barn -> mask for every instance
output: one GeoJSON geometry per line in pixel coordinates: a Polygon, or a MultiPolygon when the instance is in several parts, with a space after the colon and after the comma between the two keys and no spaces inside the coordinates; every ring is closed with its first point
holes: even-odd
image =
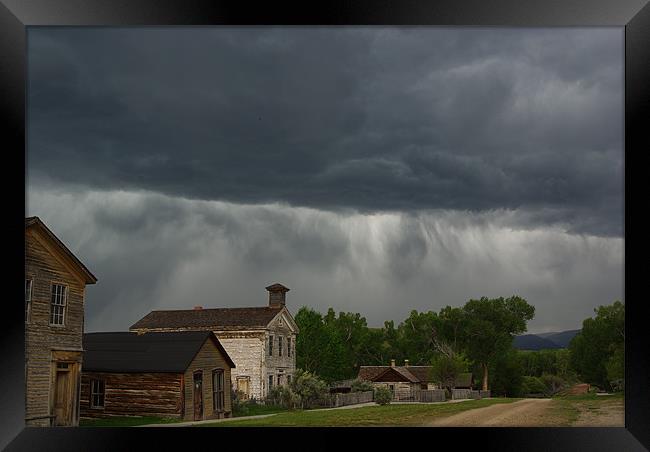
{"type": "Polygon", "coordinates": [[[185,332],[165,332],[140,334],[131,332],[117,332],[85,333],[83,339],[84,354],[81,381],[80,413],[82,418],[96,418],[116,416],[152,416],[200,420],[230,417],[232,412],[231,397],[231,371],[235,365],[215,335],[209,331],[189,331],[185,332]]]}

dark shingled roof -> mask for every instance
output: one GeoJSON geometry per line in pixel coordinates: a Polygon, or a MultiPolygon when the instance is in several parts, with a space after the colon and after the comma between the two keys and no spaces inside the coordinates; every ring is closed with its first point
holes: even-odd
{"type": "Polygon", "coordinates": [[[126,332],[87,333],[83,335],[83,370],[101,372],[154,372],[175,373],[184,372],[207,340],[213,340],[230,366],[234,369],[235,365],[221,344],[213,333],[209,331],[189,331],[187,332],[154,332],[142,334],[126,332]]]}
{"type": "Polygon", "coordinates": [[[98,280],[90,271],[65,245],[43,222],[39,217],[34,216],[25,218],[25,229],[35,226],[38,226],[62,252],[66,256],[72,261],[72,263],[85,278],[86,284],[95,284],[98,280]]]}
{"type": "MultiPolygon", "coordinates": [[[[428,383],[433,381],[430,375],[431,366],[395,366],[394,369],[406,377],[410,381],[415,382],[428,383]]],[[[361,366],[358,374],[358,378],[371,381],[375,380],[379,376],[390,368],[390,366],[361,366]]]]}
{"type": "Polygon", "coordinates": [[[132,330],[143,329],[166,329],[173,328],[200,329],[204,328],[229,330],[263,328],[282,310],[283,306],[273,307],[263,307],[231,308],[218,308],[183,310],[162,310],[152,311],[129,328],[132,330]]]}

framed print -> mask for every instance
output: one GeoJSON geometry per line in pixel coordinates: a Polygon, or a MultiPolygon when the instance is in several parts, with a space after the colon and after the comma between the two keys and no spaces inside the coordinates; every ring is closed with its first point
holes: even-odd
{"type": "Polygon", "coordinates": [[[641,253],[642,229],[637,215],[631,244],[631,180],[640,180],[650,114],[650,8],[645,1],[603,2],[344,2],[286,7],[225,2],[4,1],[0,7],[0,67],[6,148],[11,161],[5,178],[12,205],[7,249],[14,273],[24,261],[25,306],[5,317],[1,444],[9,450],[110,450],[176,442],[237,447],[309,447],[315,436],[332,447],[374,440],[393,445],[457,442],[491,450],[644,450],[650,446],[647,337],[640,297],[628,299],[636,266],[626,264],[641,253]]]}

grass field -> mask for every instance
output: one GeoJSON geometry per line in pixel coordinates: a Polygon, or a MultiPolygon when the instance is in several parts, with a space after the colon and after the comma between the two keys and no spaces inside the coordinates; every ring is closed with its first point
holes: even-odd
{"type": "Polygon", "coordinates": [[[285,412],[266,418],[237,420],[211,424],[202,424],[201,427],[217,427],[278,426],[337,426],[341,427],[356,426],[420,426],[441,416],[446,416],[470,409],[486,407],[490,405],[515,402],[522,399],[506,398],[493,398],[455,403],[437,404],[394,404],[382,406],[369,406],[351,409],[323,410],[302,411],[300,410],[285,412]]]}
{"type": "Polygon", "coordinates": [[[557,422],[561,425],[617,425],[623,421],[624,403],[624,393],[617,393],[605,396],[598,396],[594,393],[590,394],[568,396],[554,397],[549,416],[557,418],[557,422]]]}
{"type": "Polygon", "coordinates": [[[151,424],[159,424],[183,422],[183,419],[171,418],[164,418],[148,416],[144,417],[116,417],[97,419],[80,419],[80,427],[127,427],[151,424]]]}
{"type": "Polygon", "coordinates": [[[275,406],[268,406],[260,404],[254,404],[256,405],[249,404],[251,405],[245,405],[238,409],[233,411],[233,417],[251,416],[269,414],[282,412],[287,410],[286,408],[275,406]]]}

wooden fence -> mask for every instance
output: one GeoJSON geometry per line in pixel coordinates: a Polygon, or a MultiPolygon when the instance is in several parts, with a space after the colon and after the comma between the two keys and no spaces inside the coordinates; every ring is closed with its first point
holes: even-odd
{"type": "Polygon", "coordinates": [[[397,390],[393,392],[393,401],[400,401],[421,402],[425,403],[429,402],[442,402],[446,400],[445,396],[445,392],[443,389],[429,390],[408,390],[397,390]]]}
{"type": "Polygon", "coordinates": [[[334,394],[333,402],[333,406],[335,407],[358,404],[372,402],[374,399],[374,391],[363,391],[365,392],[341,393],[334,394]]]}
{"type": "Polygon", "coordinates": [[[452,389],[452,399],[475,399],[490,398],[490,391],[475,390],[467,389],[452,389]]]}

